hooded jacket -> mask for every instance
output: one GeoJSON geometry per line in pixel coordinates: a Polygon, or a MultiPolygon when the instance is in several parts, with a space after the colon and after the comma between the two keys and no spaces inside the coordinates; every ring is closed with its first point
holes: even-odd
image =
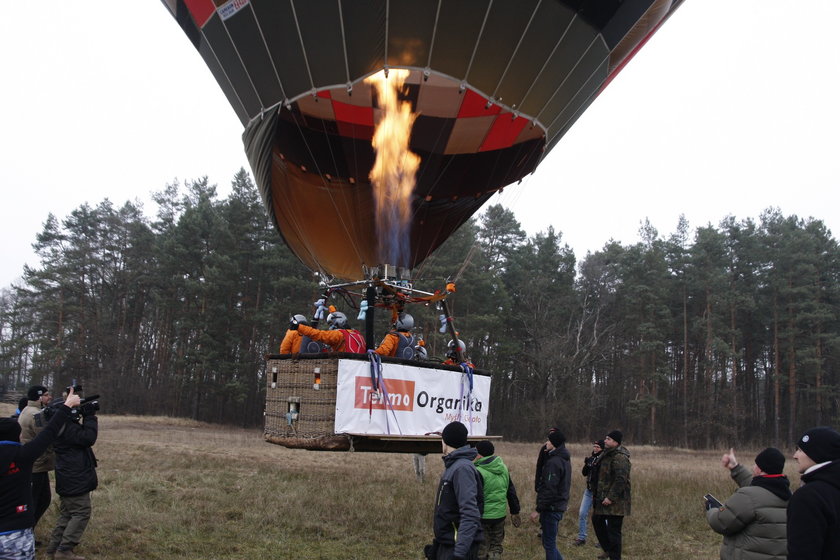
{"type": "Polygon", "coordinates": [[[570,455],[567,449],[563,445],[547,452],[546,459],[540,472],[540,478],[537,485],[536,512],[565,512],[568,505],[571,481],[571,472],[570,455]]]}
{"type": "Polygon", "coordinates": [[[835,460],[802,475],[801,479],[804,485],[795,491],[788,504],[787,513],[787,540],[788,560],[837,560],[840,556],[840,460],[835,460]]]}
{"type": "Polygon", "coordinates": [[[509,470],[500,457],[493,455],[478,460],[474,463],[482,478],[484,495],[484,507],[482,519],[487,520],[497,520],[502,519],[506,516],[508,503],[512,516],[520,513],[520,505],[514,484],[510,477],[509,470]]]}
{"type": "Polygon", "coordinates": [[[56,492],[61,496],[71,497],[81,495],[94,490],[98,485],[97,475],[95,469],[97,462],[91,446],[95,444],[98,434],[98,418],[94,415],[82,417],[81,423],[68,422],[60,436],[54,443],[54,448],[56,456],[56,492]]]}
{"type": "Polygon", "coordinates": [[[738,465],[731,470],[730,475],[740,487],[720,508],[711,508],[706,513],[708,523],[714,531],[725,536],[720,551],[720,560],[784,560],[786,556],[786,509],[791,495],[788,478],[781,476],[761,476],[753,477],[749,470],[742,465],[738,465]]]}
{"type": "Polygon", "coordinates": [[[466,558],[473,543],[483,541],[483,533],[480,521],[484,503],[482,478],[473,464],[478,452],[473,448],[465,446],[453,451],[443,457],[445,469],[441,476],[435,504],[434,531],[436,541],[444,545],[454,546],[454,557],[466,558]]]}
{"type": "Polygon", "coordinates": [[[24,444],[14,441],[0,441],[0,533],[30,528],[35,525],[34,513],[32,509],[31,481],[32,467],[35,461],[56,438],[60,429],[70,416],[70,409],[63,405],[54,407],[56,412],[48,424],[31,442],[24,444]]]}
{"type": "Polygon", "coordinates": [[[598,464],[598,473],[597,484],[593,491],[593,515],[610,515],[621,516],[630,515],[631,509],[630,453],[624,446],[604,449],[598,464]],[[601,504],[606,497],[613,503],[607,507],[601,504]]]}

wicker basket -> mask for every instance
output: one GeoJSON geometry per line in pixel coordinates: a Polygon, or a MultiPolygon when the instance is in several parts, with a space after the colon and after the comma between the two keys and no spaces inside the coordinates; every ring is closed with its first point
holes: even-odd
{"type": "MultiPolygon", "coordinates": [[[[323,354],[266,355],[266,376],[267,380],[264,436],[266,441],[287,447],[315,450],[343,451],[347,450],[427,453],[440,451],[440,437],[436,435],[424,436],[386,436],[376,437],[334,433],[339,359],[368,361],[365,355],[342,353],[323,354]]],[[[386,358],[382,361],[390,361],[437,369],[461,370],[439,364],[425,364],[386,358]]],[[[479,439],[499,439],[492,436],[485,436],[479,439]]]]}

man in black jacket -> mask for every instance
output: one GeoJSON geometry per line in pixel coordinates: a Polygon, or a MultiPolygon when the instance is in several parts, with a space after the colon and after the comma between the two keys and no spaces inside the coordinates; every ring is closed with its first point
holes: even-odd
{"type": "Polygon", "coordinates": [[[435,543],[426,547],[425,556],[432,560],[475,560],[483,537],[481,518],[483,510],[483,490],[482,479],[472,462],[478,455],[476,449],[468,446],[468,431],[465,425],[458,421],[449,423],[442,431],[442,446],[445,469],[441,476],[435,503],[434,522],[435,543]]]}
{"type": "Polygon", "coordinates": [[[797,463],[803,485],[793,495],[789,501],[787,512],[787,560],[835,560],[840,558],[840,433],[828,427],[816,427],[806,431],[798,442],[796,451],[793,456],[797,463]]]}
{"type": "Polygon", "coordinates": [[[562,560],[562,556],[557,548],[556,541],[559,523],[567,509],[570,491],[571,475],[570,455],[565,446],[565,436],[558,430],[554,429],[548,433],[546,444],[547,455],[540,473],[540,478],[537,482],[537,498],[536,511],[531,514],[532,521],[539,521],[541,527],[542,541],[546,556],[546,560],[562,560]]]}
{"type": "Polygon", "coordinates": [[[70,408],[79,404],[80,398],[70,392],[63,406],[56,406],[54,416],[42,431],[31,441],[23,446],[20,442],[21,427],[17,420],[9,418],[0,419],[0,557],[10,558],[34,559],[35,547],[33,529],[35,522],[34,509],[32,505],[31,476],[34,462],[54,440],[71,415],[70,408]]]}
{"type": "Polygon", "coordinates": [[[75,554],[74,549],[79,543],[91,516],[91,505],[90,492],[97,487],[96,460],[92,447],[96,441],[98,433],[98,420],[93,410],[88,410],[73,422],[68,422],[60,437],[53,443],[56,457],[56,493],[60,496],[59,517],[46,550],[47,555],[58,560],[84,560],[84,558],[75,554]]]}

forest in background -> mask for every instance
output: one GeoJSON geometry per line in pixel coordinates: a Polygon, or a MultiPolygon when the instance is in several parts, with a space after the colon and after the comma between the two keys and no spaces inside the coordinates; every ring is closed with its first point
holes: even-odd
{"type": "MultiPolygon", "coordinates": [[[[619,426],[633,443],[705,448],[734,441],[790,447],[801,430],[814,425],[837,424],[840,405],[840,249],[823,222],[766,210],[757,220],[726,217],[718,224],[691,228],[682,218],[674,232],[664,237],[645,221],[636,244],[611,243],[578,259],[553,228],[528,237],[512,212],[496,204],[466,224],[414,272],[415,287],[432,291],[457,278],[457,292],[449,298],[450,310],[474,364],[493,375],[489,432],[513,439],[532,439],[550,425],[560,426],[572,441],[584,441],[619,426]]],[[[242,426],[261,426],[265,395],[264,356],[276,352],[292,313],[311,314],[319,294],[318,277],[300,264],[271,225],[250,176],[242,169],[233,179],[230,195],[222,199],[205,179],[170,185],[152,197],[159,208],[151,219],[137,203],[82,205],[62,220],[50,214],[34,244],[40,265],[23,269],[22,280],[0,291],[0,390],[17,396],[35,382],[59,389],[77,379],[89,393],[100,393],[103,410],[111,413],[168,415],[242,426]]],[[[434,307],[412,307],[411,312],[432,356],[443,356],[446,342],[434,307]]],[[[356,313],[334,302],[355,323],[356,313]]]]}

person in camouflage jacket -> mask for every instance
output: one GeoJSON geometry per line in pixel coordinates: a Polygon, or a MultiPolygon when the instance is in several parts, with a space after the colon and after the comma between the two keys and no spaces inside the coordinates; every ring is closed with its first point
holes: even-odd
{"type": "Polygon", "coordinates": [[[600,460],[597,484],[593,492],[593,512],[592,521],[595,532],[603,551],[599,558],[614,560],[621,560],[623,517],[631,514],[631,481],[630,477],[631,467],[629,451],[621,445],[623,435],[619,430],[613,430],[604,438],[605,448],[600,460]]]}

